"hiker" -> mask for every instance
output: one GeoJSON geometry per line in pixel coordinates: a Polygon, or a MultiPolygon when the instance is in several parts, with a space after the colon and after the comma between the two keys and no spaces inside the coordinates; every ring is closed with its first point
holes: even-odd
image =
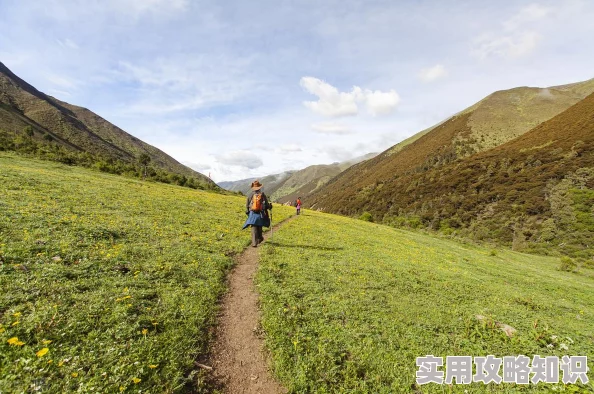
{"type": "Polygon", "coordinates": [[[252,247],[257,247],[264,239],[262,233],[262,227],[270,227],[270,217],[268,210],[272,210],[272,205],[268,200],[266,195],[260,189],[264,186],[257,180],[251,183],[252,191],[247,198],[246,207],[246,214],[249,216],[244,224],[243,229],[251,225],[251,237],[252,247]]]}
{"type": "Polygon", "coordinates": [[[295,204],[296,208],[296,214],[299,215],[300,215],[301,205],[301,199],[299,196],[298,199],[297,199],[295,204]]]}

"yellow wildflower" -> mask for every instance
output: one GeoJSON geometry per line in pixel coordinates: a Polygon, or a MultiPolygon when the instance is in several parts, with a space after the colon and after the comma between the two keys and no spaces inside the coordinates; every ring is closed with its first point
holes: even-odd
{"type": "Polygon", "coordinates": [[[48,348],[44,348],[42,349],[37,352],[36,351],[36,355],[37,357],[41,357],[43,356],[49,352],[49,349],[48,348]]]}
{"type": "Polygon", "coordinates": [[[17,313],[13,313],[13,316],[18,318],[19,317],[21,316],[21,312],[15,312],[17,313]]]}
{"type": "Polygon", "coordinates": [[[14,322],[13,322],[11,326],[15,326],[21,323],[19,322],[21,321],[16,321],[14,322]]]}
{"type": "Polygon", "coordinates": [[[141,382],[141,379],[135,377],[133,378],[132,379],[133,383],[137,384],[141,382]]]}
{"type": "Polygon", "coordinates": [[[59,361],[58,366],[61,367],[63,366],[64,362],[65,361],[59,361]]]}
{"type": "Polygon", "coordinates": [[[53,362],[53,360],[48,360],[48,364],[54,363],[53,362]]]}
{"type": "Polygon", "coordinates": [[[76,372],[74,372],[70,375],[75,378],[78,377],[78,373],[76,372]]]}
{"type": "Polygon", "coordinates": [[[7,342],[11,345],[15,345],[18,341],[18,337],[13,337],[9,339],[8,340],[7,342]]]}
{"type": "Polygon", "coordinates": [[[149,368],[154,369],[158,367],[158,365],[151,364],[150,366],[149,364],[149,368]]]}
{"type": "Polygon", "coordinates": [[[46,345],[52,343],[52,340],[43,340],[42,343],[46,345]]]}
{"type": "Polygon", "coordinates": [[[146,328],[142,330],[142,334],[145,335],[148,333],[148,328],[147,330],[146,328]]]}

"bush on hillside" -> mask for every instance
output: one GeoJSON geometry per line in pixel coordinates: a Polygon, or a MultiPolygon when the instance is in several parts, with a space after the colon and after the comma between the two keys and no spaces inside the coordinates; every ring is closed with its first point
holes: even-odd
{"type": "Polygon", "coordinates": [[[558,268],[562,271],[571,272],[576,272],[577,270],[577,265],[573,259],[567,256],[563,256],[560,260],[561,260],[560,267],[558,268]]]}
{"type": "Polygon", "coordinates": [[[64,164],[81,166],[94,169],[111,174],[122,175],[138,178],[142,178],[145,173],[145,179],[163,183],[174,184],[194,189],[209,190],[217,190],[216,186],[195,178],[188,177],[160,169],[156,169],[150,166],[144,166],[140,163],[124,161],[85,152],[78,152],[72,151],[58,144],[45,142],[54,140],[50,134],[43,134],[43,140],[41,141],[15,134],[0,129],[0,151],[14,151],[20,154],[30,155],[45,160],[56,161],[64,164]]]}
{"type": "Polygon", "coordinates": [[[369,222],[373,222],[373,218],[372,214],[366,211],[358,218],[361,220],[369,222]]]}

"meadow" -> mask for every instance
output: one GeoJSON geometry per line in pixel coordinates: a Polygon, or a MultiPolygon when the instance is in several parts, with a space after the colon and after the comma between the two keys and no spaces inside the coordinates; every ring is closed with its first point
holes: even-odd
{"type": "Polygon", "coordinates": [[[405,392],[428,393],[465,392],[594,392],[594,271],[585,267],[576,272],[560,271],[560,258],[534,256],[502,249],[494,250],[328,214],[307,211],[288,223],[275,236],[274,244],[267,243],[262,250],[257,285],[260,293],[266,344],[272,355],[274,373],[291,393],[392,393],[405,392]],[[415,383],[416,357],[431,355],[442,357],[458,355],[475,356],[494,355],[500,357],[520,354],[548,356],[589,356],[589,385],[540,384],[534,385],[496,384],[444,385],[431,384],[420,386],[415,383]],[[509,325],[518,330],[510,338],[495,322],[509,325]]]}
{"type": "MultiPolygon", "coordinates": [[[[207,352],[220,296],[225,290],[225,277],[233,263],[233,256],[249,244],[249,231],[240,229],[245,219],[243,198],[127,178],[57,163],[27,159],[8,153],[0,153],[0,313],[0,393],[25,392],[125,392],[166,393],[204,390],[203,374],[193,363],[207,352]]],[[[292,214],[292,209],[276,206],[273,221],[278,222],[292,214]]]]}

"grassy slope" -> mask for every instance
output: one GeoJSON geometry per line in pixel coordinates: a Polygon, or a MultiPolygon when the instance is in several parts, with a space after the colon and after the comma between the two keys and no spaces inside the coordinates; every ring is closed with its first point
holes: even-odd
{"type": "MultiPolygon", "coordinates": [[[[275,372],[291,392],[376,393],[412,392],[415,378],[415,358],[429,354],[438,356],[457,355],[483,356],[488,355],[590,355],[590,372],[594,369],[594,272],[586,269],[577,274],[558,271],[559,260],[500,250],[495,252],[483,248],[461,244],[365,222],[306,210],[304,215],[289,223],[275,235],[275,245],[266,244],[257,280],[263,307],[263,326],[267,334],[267,344],[272,352],[275,372]],[[476,313],[516,327],[517,335],[510,339],[500,330],[476,321],[476,313]],[[561,343],[568,346],[567,352],[560,349],[561,343]]],[[[543,386],[522,388],[506,384],[490,387],[494,391],[545,391],[543,386]]],[[[484,392],[484,386],[474,384],[470,386],[453,386],[455,392],[484,392]]],[[[428,385],[421,388],[422,392],[450,392],[447,386],[428,385]]]]}
{"type": "MultiPolygon", "coordinates": [[[[0,265],[0,392],[23,392],[37,384],[45,392],[83,391],[116,392],[121,388],[157,393],[179,391],[193,374],[193,360],[205,351],[216,310],[217,297],[224,291],[224,276],[232,263],[231,254],[238,252],[249,243],[249,232],[240,230],[244,217],[244,199],[155,183],[144,182],[53,163],[25,159],[2,152],[0,159],[0,265]],[[16,336],[24,345],[9,345],[7,341],[16,336]],[[45,356],[37,357],[36,352],[46,347],[50,350],[45,356]],[[135,384],[134,377],[142,380],[135,384]]],[[[293,210],[277,206],[274,221],[285,219],[293,210]]]]}
{"type": "Polygon", "coordinates": [[[546,89],[523,87],[496,92],[434,127],[422,131],[389,149],[372,159],[348,169],[309,196],[306,204],[332,213],[345,213],[353,206],[354,196],[360,191],[391,180],[401,175],[411,172],[421,172],[444,165],[456,160],[501,144],[527,132],[537,125],[555,116],[581,100],[594,91],[594,79],[584,82],[546,89]]]}

